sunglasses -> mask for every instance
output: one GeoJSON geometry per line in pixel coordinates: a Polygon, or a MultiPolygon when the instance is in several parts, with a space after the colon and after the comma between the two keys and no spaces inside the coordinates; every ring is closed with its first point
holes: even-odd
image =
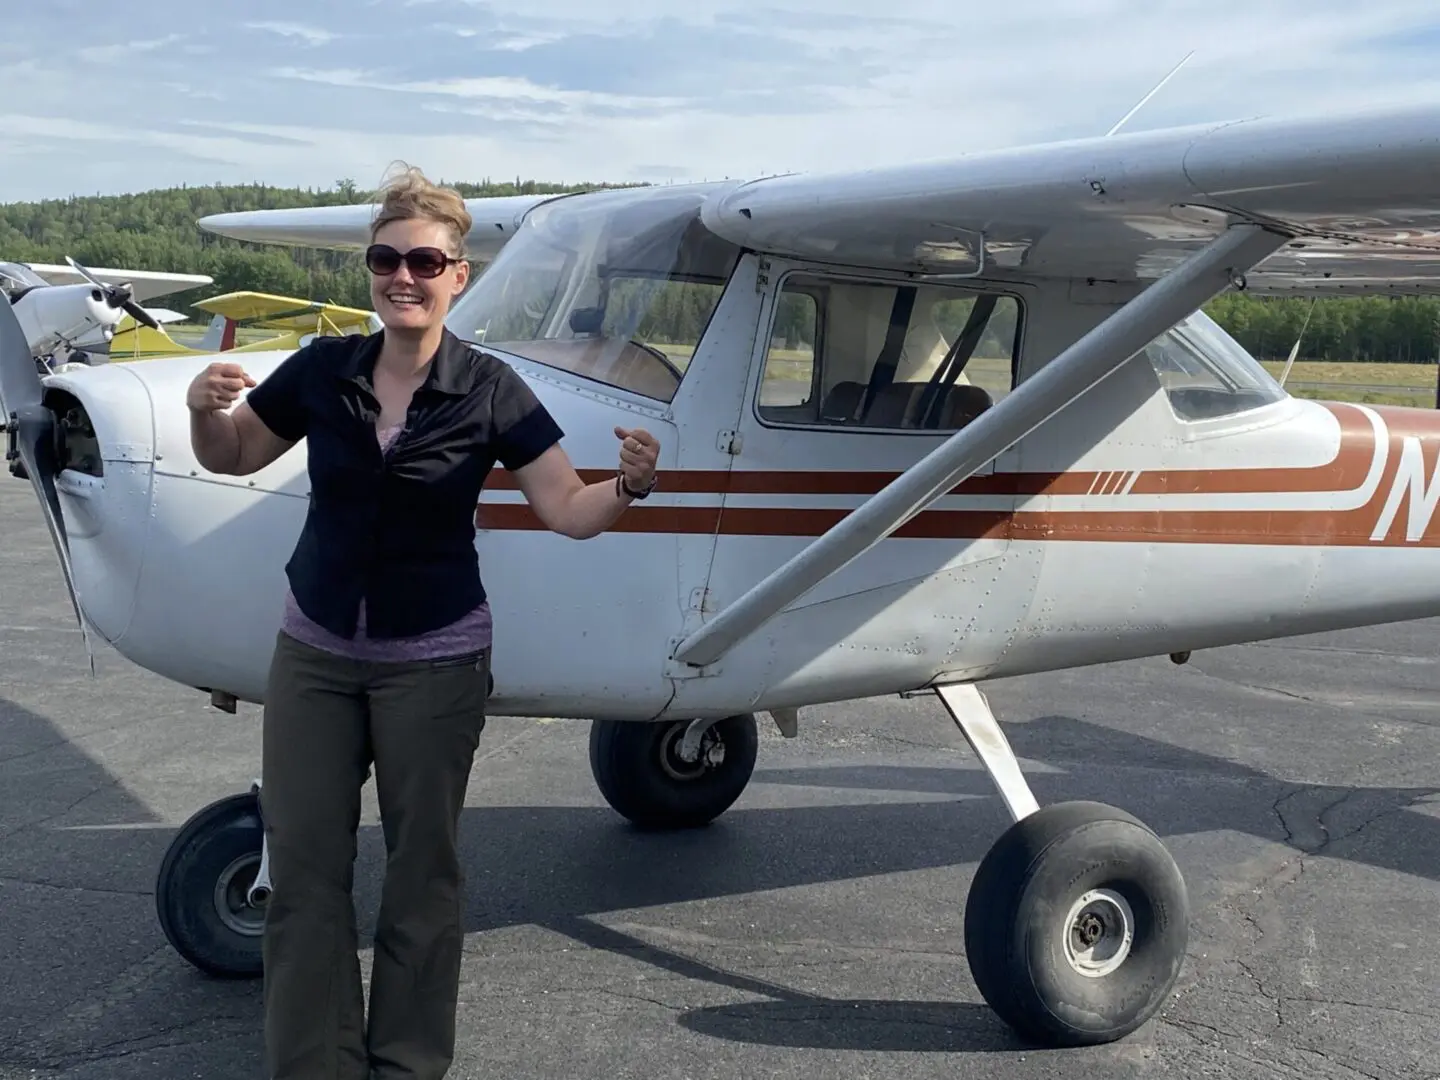
{"type": "Polygon", "coordinates": [[[371,273],[380,276],[392,275],[398,271],[402,263],[408,266],[413,275],[420,278],[433,278],[439,276],[450,264],[459,264],[462,260],[451,257],[436,247],[417,247],[403,254],[387,244],[373,244],[365,252],[365,263],[371,273]]]}

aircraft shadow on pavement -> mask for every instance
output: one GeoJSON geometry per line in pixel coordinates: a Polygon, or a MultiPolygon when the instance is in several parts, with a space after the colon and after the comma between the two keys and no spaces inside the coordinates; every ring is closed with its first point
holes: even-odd
{"type": "Polygon", "coordinates": [[[0,697],[0,921],[4,924],[4,963],[0,965],[0,1076],[10,1069],[44,1074],[115,1064],[117,1076],[131,1076],[121,1067],[152,1052],[205,1058],[204,1074],[213,1078],[253,1077],[260,1046],[259,984],[205,981],[168,948],[155,918],[154,877],[175,830],[166,826],[112,774],[43,716],[0,697]]]}
{"type": "MultiPolygon", "coordinates": [[[[642,960],[663,971],[765,999],[681,1011],[676,1022],[701,1035],[761,1045],[878,1051],[981,1052],[1019,1048],[1012,1035],[979,1001],[966,973],[951,1002],[834,1000],[724,969],[603,925],[591,916],[920,870],[957,868],[978,862],[1008,822],[988,779],[967,753],[960,768],[892,766],[761,768],[754,783],[940,795],[926,801],[735,808],[712,827],[690,833],[652,834],[632,829],[603,805],[470,807],[464,813],[460,842],[468,877],[466,930],[473,933],[526,924],[546,928],[590,947],[642,960]]],[[[0,1038],[0,1062],[43,1068],[84,1058],[86,1044],[174,1042],[176,1031],[193,1025],[209,1044],[233,1040],[226,1058],[259,1053],[259,982],[225,983],[203,978],[167,947],[155,918],[151,889],[173,829],[163,826],[112,777],[37,715],[0,701],[7,728],[6,759],[0,761],[1,878],[56,890],[19,908],[35,928],[19,935],[0,1018],[19,1038],[0,1038]],[[88,827],[70,830],[45,826],[51,819],[88,827]]],[[[1041,802],[1091,797],[1128,807],[1164,836],[1229,829],[1352,861],[1440,880],[1440,820],[1389,813],[1434,792],[1428,789],[1357,789],[1289,784],[1228,761],[1059,716],[1006,726],[1017,754],[1063,771],[1028,773],[1041,802]],[[1144,770],[1155,782],[1115,782],[1127,770],[1144,770]]],[[[378,899],[384,847],[376,828],[362,828],[356,890],[364,946],[378,899]]]]}
{"type": "Polygon", "coordinates": [[[649,943],[587,918],[549,920],[545,925],[592,948],[622,954],[678,976],[761,996],[766,1000],[684,1010],[678,1018],[680,1025],[698,1034],[732,1041],[781,1047],[876,1052],[997,1052],[1027,1048],[982,1004],[963,1001],[919,1001],[836,999],[802,992],[768,980],[725,970],[649,943]]]}
{"type": "MultiPolygon", "coordinates": [[[[1440,817],[1400,812],[1440,793],[1440,787],[1372,787],[1294,783],[1216,756],[1057,714],[1005,726],[1006,736],[1017,756],[1061,771],[1024,770],[1040,805],[1078,799],[1101,801],[1132,812],[1163,838],[1195,833],[1231,831],[1290,846],[1295,850],[1440,882],[1440,817]]],[[[992,838],[1008,824],[987,775],[979,768],[867,765],[758,769],[752,782],[922,794],[985,797],[992,838]]]]}
{"type": "MultiPolygon", "coordinates": [[[[733,809],[709,829],[683,834],[647,834],[622,825],[607,809],[469,808],[462,832],[470,883],[467,930],[482,931],[520,922],[544,926],[589,946],[644,960],[673,973],[771,999],[683,1012],[682,1025],[715,1037],[766,1045],[869,1050],[989,1051],[1021,1047],[986,1007],[975,1003],[830,1000],[718,968],[601,925],[587,915],[976,863],[1009,823],[987,776],[977,767],[859,766],[757,768],[754,783],[956,796],[957,801],[733,809]]],[[[1440,821],[1428,815],[1395,813],[1440,789],[1337,787],[1288,783],[1227,760],[1059,715],[1006,727],[1017,755],[1064,770],[1026,772],[1041,803],[1091,798],[1129,809],[1163,837],[1228,830],[1366,865],[1440,881],[1440,821]],[[1141,770],[1147,779],[1117,778],[1141,770]]],[[[962,993],[976,993],[966,977],[962,993]]]]}

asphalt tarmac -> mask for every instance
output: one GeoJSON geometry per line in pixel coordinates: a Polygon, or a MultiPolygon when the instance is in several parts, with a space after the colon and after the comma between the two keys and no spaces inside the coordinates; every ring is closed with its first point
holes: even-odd
{"type": "MultiPolygon", "coordinates": [[[[682,836],[639,836],[603,804],[588,774],[585,724],[495,718],[484,735],[462,828],[470,885],[455,1078],[651,1080],[753,1077],[949,1078],[1438,1078],[1440,1063],[1440,623],[1427,622],[1200,653],[1184,668],[1160,659],[993,684],[988,691],[1041,801],[1091,797],[1125,806],[1158,831],[1182,866],[1193,900],[1191,948],[1181,982],[1163,1017],[1117,1045],[1080,1051],[1038,1051],[1017,1043],[980,1000],[966,965],[962,934],[965,895],[977,862],[1006,824],[1002,806],[960,735],[934,699],[864,701],[805,711],[794,742],[765,725],[757,776],[740,803],[710,829],[682,836]]],[[[0,914],[0,1079],[262,1078],[259,983],[207,980],[169,949],[154,915],[153,878],[174,830],[201,805],[249,786],[260,752],[257,709],[232,716],[104,651],[92,679],[30,486],[0,474],[0,914]]],[[[362,934],[373,924],[384,851],[368,789],[357,874],[362,934]]]]}

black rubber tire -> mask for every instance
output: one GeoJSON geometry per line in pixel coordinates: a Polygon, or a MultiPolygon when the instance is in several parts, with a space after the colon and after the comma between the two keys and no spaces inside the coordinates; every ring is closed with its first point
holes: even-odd
{"type": "MultiPolygon", "coordinates": [[[[257,793],[249,792],[226,797],[196,812],[179,831],[169,847],[157,875],[156,904],[160,925],[168,941],[190,964],[210,975],[223,978],[254,978],[263,974],[262,945],[263,912],[252,932],[242,933],[224,923],[217,908],[214,893],[222,873],[238,859],[250,858],[250,863],[235,872],[234,889],[247,890],[258,870],[263,841],[263,828],[257,793]]],[[[256,921],[256,912],[247,917],[256,921]]]]}
{"type": "Polygon", "coordinates": [[[702,745],[702,757],[715,738],[723,747],[723,759],[717,766],[689,766],[672,756],[671,766],[695,772],[692,778],[679,778],[668,773],[661,757],[677,748],[690,721],[650,722],[597,720],[592,723],[589,745],[591,771],[604,799],[617,812],[642,829],[686,829],[707,825],[726,811],[743,793],[752,775],[758,752],[757,722],[752,713],[722,718],[706,731],[702,745]]]}
{"type": "Polygon", "coordinates": [[[968,896],[964,924],[965,947],[972,976],[986,1002],[1020,1037],[1045,1046],[1062,1048],[1112,1043],[1144,1025],[1164,1004],[1181,972],[1188,940],[1189,902],[1181,872],[1157,836],[1129,813],[1095,802],[1070,802],[1047,807],[1009,827],[979,865],[968,896]],[[1109,889],[1124,899],[1132,911],[1133,936],[1128,955],[1115,971],[1095,977],[1079,974],[1064,952],[1070,906],[1091,890],[1109,889]]]}

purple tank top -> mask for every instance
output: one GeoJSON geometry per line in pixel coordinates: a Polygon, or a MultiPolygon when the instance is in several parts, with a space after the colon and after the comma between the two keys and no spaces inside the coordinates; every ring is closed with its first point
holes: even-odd
{"type": "MultiPolygon", "coordinates": [[[[313,647],[352,659],[379,661],[400,661],[438,659],[474,652],[491,645],[492,625],[488,602],[484,602],[457,621],[439,629],[418,636],[372,640],[365,635],[365,605],[361,600],[357,630],[354,639],[345,639],[316,624],[305,616],[291,592],[287,590],[282,628],[285,633],[313,647]]],[[[404,426],[400,424],[376,432],[383,452],[387,452],[404,426]]]]}

